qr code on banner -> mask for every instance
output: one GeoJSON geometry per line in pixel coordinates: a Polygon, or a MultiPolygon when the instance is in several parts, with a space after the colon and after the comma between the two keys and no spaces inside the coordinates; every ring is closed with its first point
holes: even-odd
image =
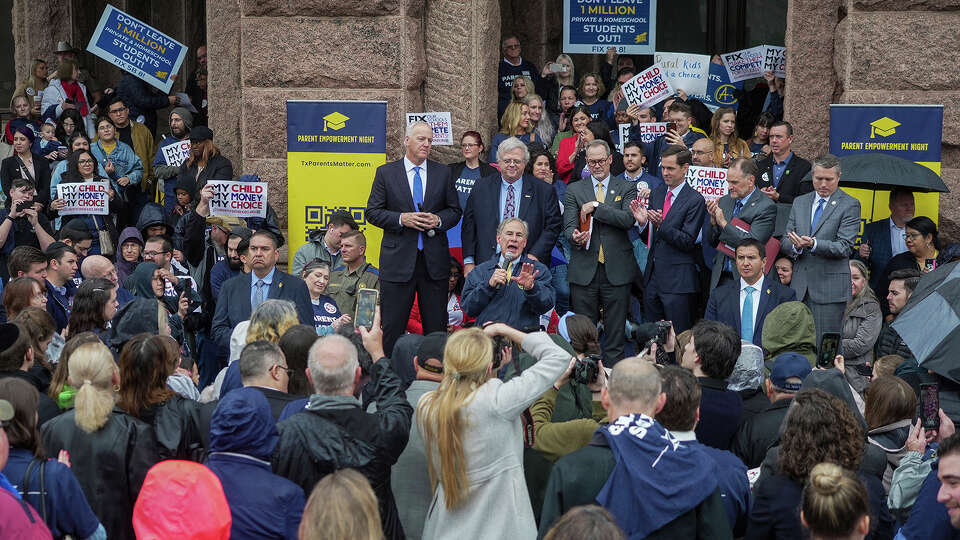
{"type": "Polygon", "coordinates": [[[325,230],[333,217],[334,213],[338,211],[344,211],[350,213],[362,231],[366,225],[365,216],[365,207],[331,206],[305,206],[305,234],[304,241],[309,241],[309,235],[312,231],[319,230],[325,230]]]}

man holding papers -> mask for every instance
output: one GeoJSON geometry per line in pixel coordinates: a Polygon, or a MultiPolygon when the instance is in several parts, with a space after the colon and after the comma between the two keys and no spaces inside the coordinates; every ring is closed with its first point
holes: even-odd
{"type": "MultiPolygon", "coordinates": [[[[775,204],[756,188],[756,179],[759,173],[757,165],[750,159],[738,158],[732,162],[727,174],[729,194],[717,200],[706,202],[711,226],[707,228],[707,242],[716,249],[724,245],[734,250],[743,239],[754,238],[764,245],[768,242],[774,231],[777,212],[775,204]]],[[[713,261],[710,283],[711,291],[719,286],[740,278],[735,261],[725,251],[717,251],[713,261]]]]}

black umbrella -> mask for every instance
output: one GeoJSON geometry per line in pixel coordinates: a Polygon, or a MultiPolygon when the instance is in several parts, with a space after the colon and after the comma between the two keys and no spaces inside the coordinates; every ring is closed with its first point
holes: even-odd
{"type": "Polygon", "coordinates": [[[960,384],[960,359],[957,354],[960,349],[960,263],[954,262],[939,267],[935,270],[922,276],[919,285],[902,311],[892,325],[909,348],[920,365],[960,384]]]}
{"type": "MultiPolygon", "coordinates": [[[[846,186],[878,190],[906,189],[916,192],[950,192],[938,174],[926,167],[905,159],[888,154],[878,153],[867,153],[840,157],[841,169],[841,184],[846,186]]],[[[804,180],[812,180],[812,171],[805,176],[804,180]]]]}

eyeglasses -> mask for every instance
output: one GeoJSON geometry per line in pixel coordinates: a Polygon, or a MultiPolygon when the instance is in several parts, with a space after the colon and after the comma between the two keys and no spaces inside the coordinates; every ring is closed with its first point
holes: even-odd
{"type": "Polygon", "coordinates": [[[95,163],[95,161],[90,159],[82,159],[78,160],[78,165],[91,165],[95,163]]]}
{"type": "Polygon", "coordinates": [[[498,161],[506,165],[519,165],[523,163],[523,160],[515,159],[501,159],[498,161]]]}
{"type": "Polygon", "coordinates": [[[145,257],[153,257],[155,256],[165,254],[170,252],[168,251],[146,251],[141,254],[145,257]]]}
{"type": "Polygon", "coordinates": [[[480,144],[472,143],[462,143],[461,146],[462,149],[467,149],[480,146],[478,145],[480,144]]]}
{"type": "Polygon", "coordinates": [[[906,239],[914,240],[914,239],[918,238],[922,238],[923,235],[919,233],[906,233],[902,236],[906,239]]]}
{"type": "Polygon", "coordinates": [[[605,159],[595,160],[587,160],[587,163],[591,166],[598,166],[602,165],[606,163],[608,158],[603,158],[605,159]]]}
{"type": "Polygon", "coordinates": [[[706,155],[710,153],[711,152],[705,151],[691,150],[691,154],[694,155],[706,155]]]}
{"type": "Polygon", "coordinates": [[[282,365],[276,364],[274,364],[270,369],[279,367],[281,370],[286,371],[288,377],[291,377],[294,372],[294,370],[282,365]]]}
{"type": "Polygon", "coordinates": [[[507,44],[509,45],[505,45],[505,49],[518,49],[520,48],[520,44],[507,44]]]}
{"type": "Polygon", "coordinates": [[[126,107],[121,107],[123,108],[111,109],[108,112],[111,114],[113,114],[127,111],[130,110],[126,107]]]}

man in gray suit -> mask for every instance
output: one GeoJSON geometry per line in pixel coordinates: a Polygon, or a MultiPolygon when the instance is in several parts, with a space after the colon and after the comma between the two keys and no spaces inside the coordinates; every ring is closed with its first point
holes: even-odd
{"type": "Polygon", "coordinates": [[[827,153],[814,161],[812,174],[814,191],[797,197],[794,201],[781,244],[781,252],[794,260],[793,278],[790,285],[796,291],[798,300],[802,301],[811,309],[816,327],[818,344],[824,332],[840,332],[844,309],[851,296],[849,256],[860,225],[860,205],[857,200],[838,189],[841,172],[839,158],[827,153]]]}
{"type": "Polygon", "coordinates": [[[609,146],[602,139],[589,142],[585,156],[592,176],[581,181],[571,182],[566,192],[563,215],[564,233],[571,244],[571,257],[567,275],[571,291],[571,308],[576,313],[586,315],[596,324],[603,309],[605,340],[604,364],[609,367],[622,359],[626,318],[630,300],[630,287],[638,269],[627,232],[635,225],[635,219],[629,208],[630,202],[636,198],[636,184],[620,178],[611,178],[610,171],[612,160],[609,146]],[[592,229],[580,231],[580,224],[591,220],[592,229]]]}
{"type": "MultiPolygon", "coordinates": [[[[776,206],[772,201],[756,188],[756,179],[760,171],[752,159],[738,158],[731,163],[727,175],[729,194],[717,200],[709,201],[706,204],[711,226],[707,229],[707,242],[716,249],[721,242],[734,249],[746,238],[754,238],[765,246],[774,232],[777,212],[776,206]],[[738,218],[750,225],[750,231],[745,231],[729,223],[734,218],[738,218]]],[[[710,281],[710,291],[725,283],[740,279],[736,265],[732,258],[718,251],[714,257],[710,281]]]]}

